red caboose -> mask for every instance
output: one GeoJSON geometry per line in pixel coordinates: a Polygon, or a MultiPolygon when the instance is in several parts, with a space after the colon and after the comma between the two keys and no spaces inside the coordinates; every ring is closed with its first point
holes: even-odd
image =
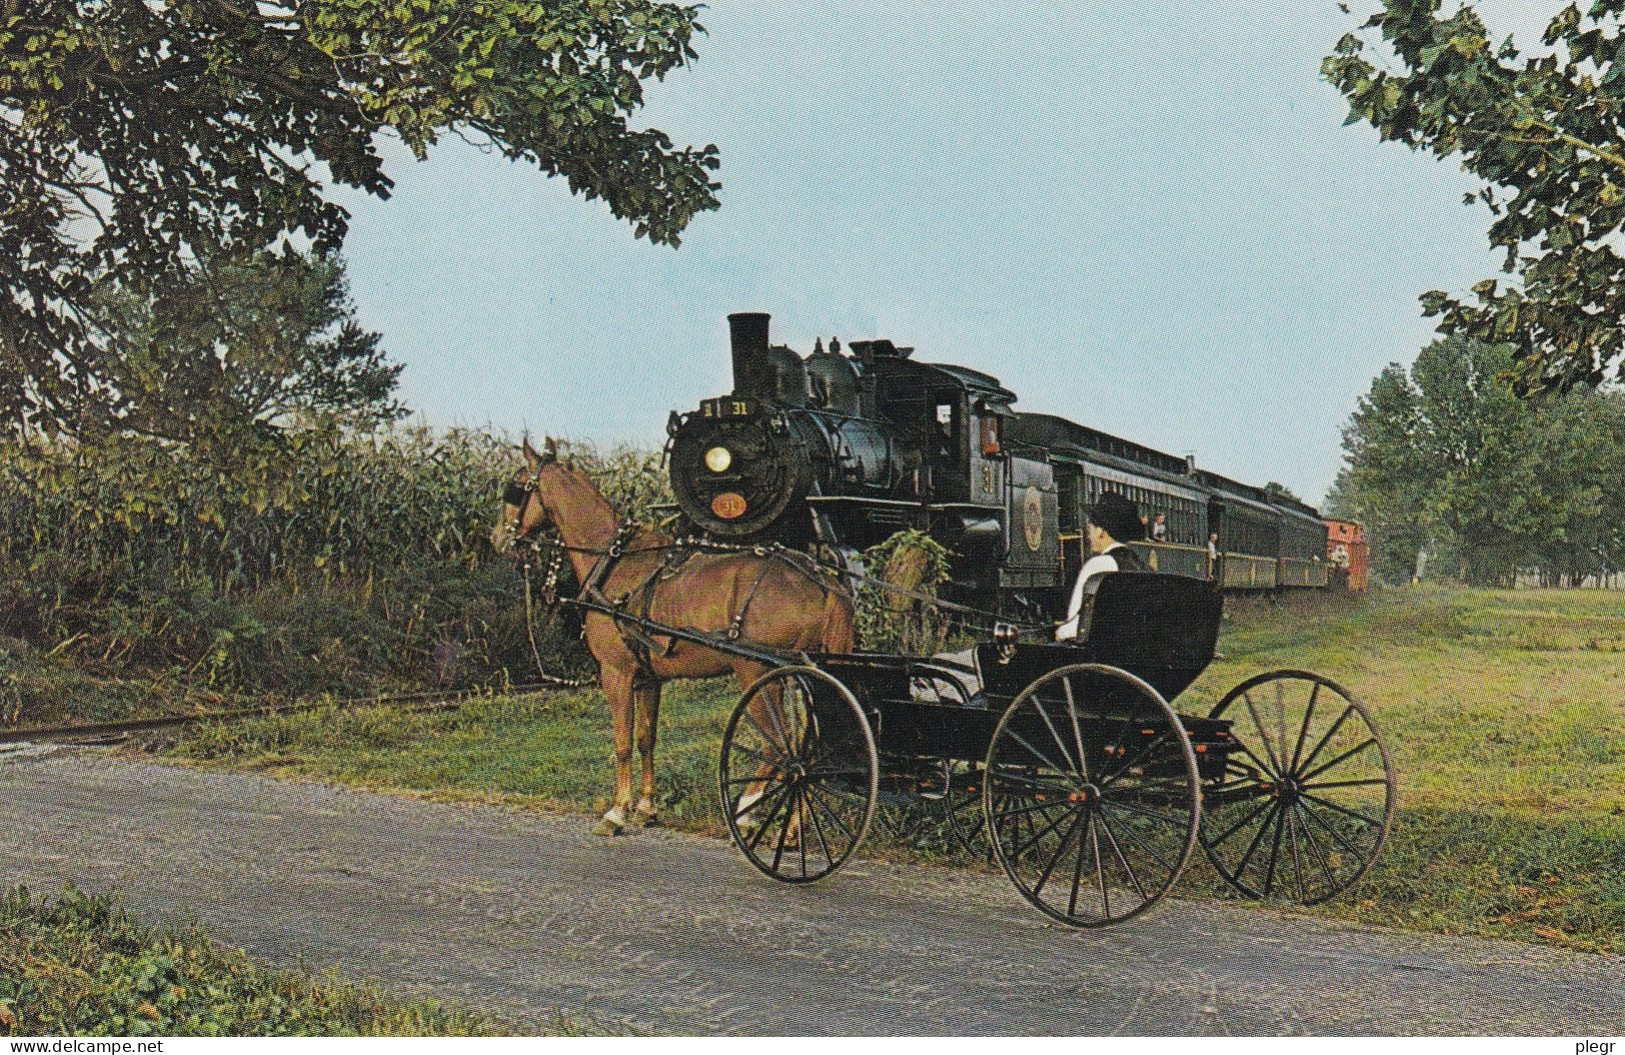
{"type": "Polygon", "coordinates": [[[1328,519],[1328,561],[1332,568],[1334,586],[1340,579],[1349,592],[1364,592],[1367,587],[1369,570],[1369,552],[1362,525],[1357,522],[1328,519]]]}

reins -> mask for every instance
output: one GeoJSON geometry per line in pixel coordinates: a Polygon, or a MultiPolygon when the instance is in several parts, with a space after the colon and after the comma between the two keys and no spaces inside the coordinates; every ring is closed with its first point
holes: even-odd
{"type": "MultiPolygon", "coordinates": [[[[532,586],[531,563],[527,560],[524,564],[524,576],[525,622],[529,646],[538,677],[548,684],[566,688],[581,688],[593,684],[595,679],[589,676],[574,679],[560,677],[547,672],[540,656],[535,631],[534,606],[532,586]]],[[[551,560],[543,588],[544,598],[548,607],[547,627],[551,626],[557,612],[557,583],[563,560],[563,555],[561,550],[555,560],[551,560]]]]}
{"type": "MultiPolygon", "coordinates": [[[[686,536],[658,545],[635,547],[612,544],[604,548],[567,545],[556,538],[538,544],[528,539],[518,541],[538,548],[543,545],[554,548],[558,554],[575,553],[598,558],[594,578],[601,580],[615,560],[629,556],[677,551],[750,554],[765,558],[777,558],[827,588],[834,588],[850,599],[853,593],[841,585],[850,573],[847,567],[824,561],[805,551],[790,548],[779,542],[748,544],[728,543],[696,536],[686,536]],[[829,582],[813,572],[822,572],[834,577],[835,582],[829,582]]],[[[972,617],[986,621],[980,629],[988,629],[1001,624],[1015,627],[1022,632],[1053,629],[1056,623],[1013,620],[998,613],[946,600],[934,594],[908,588],[870,574],[863,580],[886,592],[918,601],[930,608],[972,617]]],[[[574,603],[575,599],[563,598],[560,603],[574,603]]]]}

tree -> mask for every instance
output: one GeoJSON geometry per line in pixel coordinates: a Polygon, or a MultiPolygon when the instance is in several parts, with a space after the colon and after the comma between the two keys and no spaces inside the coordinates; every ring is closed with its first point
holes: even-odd
{"type": "Polygon", "coordinates": [[[1321,505],[1320,511],[1324,517],[1348,520],[1360,520],[1357,504],[1358,498],[1350,467],[1345,463],[1338,471],[1321,505]]]}
{"type": "Polygon", "coordinates": [[[1407,578],[1424,550],[1463,581],[1476,584],[1506,584],[1520,568],[1538,567],[1568,578],[1618,567],[1625,554],[1618,527],[1625,505],[1616,482],[1625,475],[1625,404],[1616,393],[1583,391],[1537,401],[1520,400],[1502,380],[1513,357],[1511,348],[1448,336],[1425,347],[1408,373],[1395,363],[1378,375],[1343,431],[1346,463],[1336,489],[1339,508],[1373,528],[1379,573],[1391,580],[1407,578]]]}
{"type": "Polygon", "coordinates": [[[1392,363],[1375,378],[1368,394],[1361,398],[1343,433],[1346,478],[1341,512],[1366,524],[1375,573],[1392,583],[1408,581],[1416,564],[1417,555],[1425,549],[1433,533],[1426,499],[1430,470],[1424,470],[1420,442],[1425,426],[1420,410],[1420,397],[1403,368],[1392,363]]]}
{"type": "Polygon", "coordinates": [[[1490,243],[1505,252],[1506,281],[1489,278],[1473,286],[1471,301],[1440,290],[1422,295],[1425,314],[1440,318],[1439,332],[1516,346],[1509,376],[1520,394],[1600,383],[1625,351],[1625,259],[1616,248],[1625,216],[1625,37],[1620,26],[1625,0],[1597,0],[1584,11],[1571,2],[1549,23],[1540,53],[1524,53],[1509,39],[1496,47],[1471,3],[1442,18],[1440,0],[1379,0],[1379,8],[1356,33],[1346,34],[1323,64],[1323,73],[1351,102],[1350,122],[1365,120],[1382,136],[1460,163],[1483,183],[1466,201],[1482,201],[1491,210],[1490,243]]]}
{"type": "Polygon", "coordinates": [[[1546,527],[1534,541],[1532,559],[1550,584],[1576,586],[1587,576],[1609,574],[1625,565],[1625,490],[1618,485],[1625,470],[1625,400],[1616,393],[1578,393],[1550,403],[1542,412],[1543,426],[1535,431],[1533,455],[1544,481],[1546,527]]]}
{"type": "Polygon", "coordinates": [[[1285,499],[1294,502],[1299,502],[1303,500],[1287,486],[1274,481],[1270,481],[1264,485],[1263,489],[1268,497],[1285,499]]]}
{"type": "Polygon", "coordinates": [[[652,0],[408,0],[0,0],[0,417],[48,429],[68,429],[93,404],[117,406],[118,394],[92,304],[108,282],[151,298],[172,295],[165,284],[185,288],[188,268],[202,259],[245,258],[297,236],[327,254],[341,245],[348,217],[328,188],[344,185],[386,198],[391,186],[378,145],[384,136],[399,138],[419,159],[448,132],[566,179],[574,193],[600,200],[652,242],[675,245],[693,215],[716,207],[716,147],[676,149],[662,131],[630,128],[627,117],[643,103],[644,84],[692,60],[697,8],[652,0]]]}
{"type": "Polygon", "coordinates": [[[380,347],[380,336],[361,327],[353,315],[343,263],[336,255],[279,257],[264,252],[250,260],[195,267],[156,294],[108,287],[94,299],[92,311],[104,338],[106,376],[117,392],[118,411],[95,426],[81,422],[79,433],[127,431],[171,441],[233,444],[297,414],[331,414],[363,427],[398,419],[405,410],[392,396],[402,367],[388,363],[380,347]]]}

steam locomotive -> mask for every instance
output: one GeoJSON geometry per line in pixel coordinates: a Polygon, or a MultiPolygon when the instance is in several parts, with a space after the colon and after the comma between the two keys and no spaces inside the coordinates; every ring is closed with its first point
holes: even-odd
{"type": "Polygon", "coordinates": [[[919,362],[908,348],[883,339],[818,344],[807,357],[770,341],[769,314],[740,312],[729,317],[734,390],[687,413],[673,413],[668,424],[669,477],[679,506],[692,529],[719,540],[863,549],[905,528],[923,529],[951,550],[956,600],[1015,614],[1052,615],[1063,608],[1070,585],[1087,556],[1086,512],[1105,490],[1131,498],[1160,536],[1134,545],[1153,570],[1213,579],[1230,590],[1323,589],[1329,586],[1328,525],[1311,506],[1199,468],[1193,462],[1055,416],[1015,411],[1016,395],[987,374],[959,366],[919,362]],[[1217,534],[1217,558],[1209,558],[1209,534],[1217,534]]]}

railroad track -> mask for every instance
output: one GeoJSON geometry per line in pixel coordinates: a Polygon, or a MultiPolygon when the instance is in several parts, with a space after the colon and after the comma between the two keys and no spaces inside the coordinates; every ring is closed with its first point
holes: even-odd
{"type": "MultiPolygon", "coordinates": [[[[138,732],[187,726],[210,721],[236,721],[326,709],[359,710],[374,707],[399,707],[412,713],[427,713],[456,710],[473,700],[492,697],[495,693],[488,689],[425,692],[297,702],[236,709],[210,711],[181,715],[164,715],[110,722],[28,727],[0,731],[0,746],[53,741],[78,741],[107,740],[138,732]]],[[[557,691],[556,687],[541,682],[509,686],[503,694],[557,691]]]]}

